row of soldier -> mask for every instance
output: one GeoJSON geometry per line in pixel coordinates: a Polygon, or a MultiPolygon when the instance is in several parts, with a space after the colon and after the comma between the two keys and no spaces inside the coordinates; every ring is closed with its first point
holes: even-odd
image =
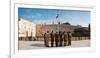
{"type": "Polygon", "coordinates": [[[51,32],[47,31],[44,35],[44,45],[47,47],[51,47],[49,46],[53,47],[56,46],[57,47],[66,46],[70,46],[71,44],[71,36],[72,38],[71,32],[61,31],[53,33],[55,32],[53,31],[51,32]],[[52,44],[49,44],[50,43],[52,44]]]}

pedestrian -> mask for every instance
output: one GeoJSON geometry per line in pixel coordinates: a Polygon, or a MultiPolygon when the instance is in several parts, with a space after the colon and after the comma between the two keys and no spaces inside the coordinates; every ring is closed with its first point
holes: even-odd
{"type": "Polygon", "coordinates": [[[72,36],[71,32],[67,32],[68,36],[68,46],[71,45],[71,40],[72,36]]]}
{"type": "Polygon", "coordinates": [[[53,31],[50,33],[51,43],[51,47],[55,46],[54,45],[54,39],[55,35],[53,31]]]}

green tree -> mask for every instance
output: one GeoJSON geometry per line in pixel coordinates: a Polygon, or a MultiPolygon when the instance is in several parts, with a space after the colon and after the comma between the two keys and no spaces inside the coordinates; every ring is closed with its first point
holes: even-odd
{"type": "Polygon", "coordinates": [[[68,22],[66,22],[62,24],[70,25],[72,25],[68,22]]]}

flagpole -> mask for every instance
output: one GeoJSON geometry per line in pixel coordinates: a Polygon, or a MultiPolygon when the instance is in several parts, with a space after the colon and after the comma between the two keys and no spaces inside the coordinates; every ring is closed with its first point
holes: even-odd
{"type": "Polygon", "coordinates": [[[56,18],[58,26],[57,25],[58,32],[59,30],[59,21],[58,20],[59,14],[57,14],[56,18]]]}

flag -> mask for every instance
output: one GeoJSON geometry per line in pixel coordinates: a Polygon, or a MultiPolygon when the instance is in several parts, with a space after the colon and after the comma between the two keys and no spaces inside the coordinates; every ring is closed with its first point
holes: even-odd
{"type": "Polygon", "coordinates": [[[57,14],[56,19],[59,17],[59,14],[57,14]]]}

